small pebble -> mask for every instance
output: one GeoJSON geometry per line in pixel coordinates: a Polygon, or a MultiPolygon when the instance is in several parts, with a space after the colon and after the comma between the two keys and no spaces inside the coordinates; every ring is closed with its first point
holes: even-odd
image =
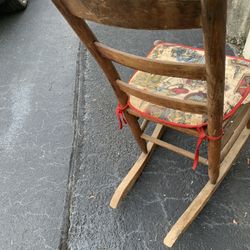
{"type": "Polygon", "coordinates": [[[240,223],[234,219],[233,220],[233,224],[238,225],[240,223]]]}

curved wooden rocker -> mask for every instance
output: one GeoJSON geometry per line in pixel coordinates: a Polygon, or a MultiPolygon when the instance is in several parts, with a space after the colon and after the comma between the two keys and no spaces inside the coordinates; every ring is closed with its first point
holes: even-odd
{"type": "MultiPolygon", "coordinates": [[[[139,177],[148,161],[152,155],[153,152],[156,146],[156,144],[152,142],[148,142],[147,145],[147,153],[141,153],[140,157],[138,159],[120,184],[115,191],[110,202],[110,206],[113,208],[117,208],[119,204],[123,198],[128,192],[132,187],[136,181],[139,177]]],[[[165,127],[162,125],[158,124],[155,129],[152,135],[153,138],[161,138],[162,134],[164,133],[165,127]]]]}

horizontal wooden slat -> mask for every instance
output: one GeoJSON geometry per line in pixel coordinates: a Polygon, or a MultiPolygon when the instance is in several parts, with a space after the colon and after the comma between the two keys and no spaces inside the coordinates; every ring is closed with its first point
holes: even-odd
{"type": "Polygon", "coordinates": [[[200,15],[201,13],[201,5],[200,0],[159,0],[155,1],[149,0],[86,0],[61,0],[68,8],[72,14],[85,19],[99,23],[126,28],[139,29],[176,29],[197,28],[201,27],[200,15]]]}
{"type": "Polygon", "coordinates": [[[111,48],[99,42],[95,42],[95,44],[100,53],[105,57],[120,64],[131,68],[150,73],[160,75],[170,76],[177,77],[192,79],[202,80],[206,80],[206,73],[204,64],[185,63],[174,62],[170,61],[164,61],[152,59],[134,55],[111,48]]]}
{"type": "Polygon", "coordinates": [[[152,103],[158,105],[169,108],[180,110],[186,112],[201,114],[205,114],[207,112],[207,108],[206,104],[188,100],[183,100],[175,98],[165,97],[167,96],[159,95],[154,93],[150,93],[143,90],[139,89],[120,80],[117,80],[116,82],[120,88],[121,90],[130,95],[137,97],[141,99],[152,103]]]}
{"type": "MultiPolygon", "coordinates": [[[[142,138],[155,144],[165,148],[179,154],[189,158],[193,160],[194,160],[195,154],[186,150],[183,149],[174,145],[163,141],[145,134],[142,134],[141,137],[142,138]]],[[[205,165],[208,165],[208,160],[200,156],[199,158],[199,162],[205,165]]]]}

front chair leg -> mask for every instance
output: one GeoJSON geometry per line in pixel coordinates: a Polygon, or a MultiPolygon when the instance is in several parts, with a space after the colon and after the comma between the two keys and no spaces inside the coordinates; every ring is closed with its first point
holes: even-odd
{"type": "Polygon", "coordinates": [[[210,181],[211,184],[215,184],[218,178],[220,169],[220,163],[221,145],[221,140],[210,140],[208,143],[208,174],[210,181]]]}
{"type": "Polygon", "coordinates": [[[147,145],[145,140],[141,138],[142,133],[143,133],[138,122],[138,121],[137,117],[133,116],[126,112],[124,112],[125,117],[130,128],[135,139],[143,153],[147,154],[147,145]]]}

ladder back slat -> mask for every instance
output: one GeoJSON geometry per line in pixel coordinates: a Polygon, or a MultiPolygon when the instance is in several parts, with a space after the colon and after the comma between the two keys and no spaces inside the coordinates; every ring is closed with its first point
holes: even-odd
{"type": "Polygon", "coordinates": [[[199,80],[206,80],[206,72],[204,64],[188,63],[183,63],[167,61],[161,61],[134,55],[111,48],[99,42],[94,42],[99,52],[105,57],[113,61],[125,66],[142,71],[154,74],[161,75],[199,80]]]}
{"type": "Polygon", "coordinates": [[[150,93],[135,87],[120,80],[117,80],[116,82],[120,89],[126,93],[130,95],[134,96],[151,103],[165,107],[180,110],[186,112],[201,114],[206,114],[207,112],[207,108],[206,104],[198,102],[188,100],[184,100],[175,98],[172,98],[165,96],[153,93],[150,93]]]}

